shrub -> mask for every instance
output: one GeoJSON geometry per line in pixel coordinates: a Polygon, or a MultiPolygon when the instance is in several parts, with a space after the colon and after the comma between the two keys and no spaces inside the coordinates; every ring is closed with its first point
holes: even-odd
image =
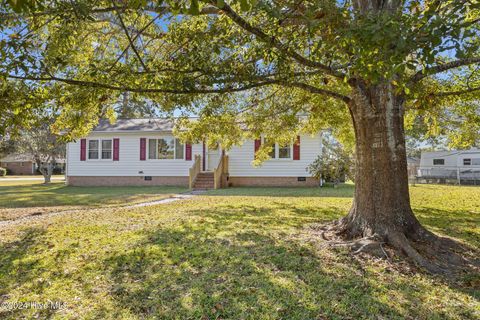
{"type": "Polygon", "coordinates": [[[344,182],[348,179],[354,180],[354,168],[353,155],[338,142],[332,139],[323,138],[323,149],[321,154],[315,159],[313,163],[308,166],[307,169],[315,178],[322,179],[326,182],[332,182],[336,184],[340,182],[344,182]]]}
{"type": "Polygon", "coordinates": [[[0,176],[6,176],[7,172],[7,169],[0,167],[0,176]]]}
{"type": "Polygon", "coordinates": [[[56,175],[63,174],[63,169],[60,167],[57,166],[53,168],[53,170],[52,174],[56,175]]]}

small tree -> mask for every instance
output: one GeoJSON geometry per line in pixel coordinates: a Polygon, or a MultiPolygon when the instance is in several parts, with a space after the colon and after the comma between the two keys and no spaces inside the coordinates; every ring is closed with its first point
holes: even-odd
{"type": "Polygon", "coordinates": [[[39,171],[44,176],[44,183],[47,184],[51,182],[51,176],[59,158],[65,158],[65,142],[62,141],[59,136],[52,132],[51,126],[54,121],[53,117],[41,117],[35,124],[30,127],[25,129],[23,134],[14,138],[15,148],[16,152],[31,154],[32,155],[32,159],[36,164],[39,171]]]}
{"type": "Polygon", "coordinates": [[[307,169],[311,173],[313,177],[329,182],[333,182],[336,187],[340,181],[344,179],[349,179],[353,180],[353,171],[354,164],[352,156],[352,153],[345,149],[340,143],[328,136],[323,138],[323,148],[322,152],[313,163],[309,165],[307,169]]]}

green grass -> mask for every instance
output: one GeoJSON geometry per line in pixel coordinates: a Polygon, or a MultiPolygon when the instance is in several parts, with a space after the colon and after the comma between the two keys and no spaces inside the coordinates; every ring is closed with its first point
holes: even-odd
{"type": "MultiPolygon", "coordinates": [[[[8,294],[7,301],[36,301],[57,300],[66,302],[68,308],[58,311],[34,310],[0,311],[0,318],[12,319],[36,317],[102,319],[376,319],[478,319],[480,315],[478,276],[470,274],[454,282],[420,273],[403,275],[382,261],[366,261],[362,266],[345,251],[323,248],[321,239],[312,236],[308,224],[328,221],[346,214],[351,201],[352,186],[336,189],[243,188],[213,191],[196,199],[164,205],[132,209],[98,208],[60,216],[53,216],[12,226],[0,227],[0,297],[8,294]]],[[[412,201],[414,209],[424,224],[436,232],[454,237],[472,247],[480,244],[480,188],[431,186],[412,187],[412,201]]]]}
{"type": "MultiPolygon", "coordinates": [[[[39,175],[14,175],[0,176],[0,181],[1,183],[2,179],[12,179],[12,178],[16,179],[35,178],[39,179],[43,179],[43,176],[38,174],[39,175]]],[[[65,177],[66,176],[62,174],[60,175],[52,175],[51,178],[54,179],[64,179],[65,177]]]]}
{"type": "Polygon", "coordinates": [[[0,181],[0,208],[48,207],[49,206],[99,206],[115,204],[128,204],[148,200],[155,200],[163,198],[172,194],[189,191],[185,188],[179,187],[167,187],[163,186],[153,187],[76,187],[66,186],[64,182],[59,181],[55,181],[48,185],[43,185],[41,181],[0,181]]]}

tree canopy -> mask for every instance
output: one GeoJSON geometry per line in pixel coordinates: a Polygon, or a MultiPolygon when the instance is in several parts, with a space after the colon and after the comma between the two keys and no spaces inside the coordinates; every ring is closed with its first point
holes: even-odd
{"type": "Polygon", "coordinates": [[[56,102],[63,110],[57,126],[68,131],[67,138],[75,138],[91,129],[99,117],[114,117],[113,106],[125,91],[133,98],[153,100],[166,112],[172,114],[175,109],[181,110],[181,115],[199,115],[200,119],[188,138],[209,136],[211,141],[221,139],[226,146],[239,142],[239,128],[249,128],[246,134],[257,135],[261,132],[279,139],[290,139],[298,130],[313,131],[330,126],[343,142],[353,141],[348,109],[344,103],[352,99],[351,83],[360,79],[367,85],[387,80],[406,98],[406,126],[425,135],[447,134],[452,144],[463,146],[478,144],[480,75],[479,30],[480,9],[477,1],[382,1],[382,6],[372,12],[368,1],[303,1],[293,0],[271,1],[251,0],[229,1],[83,1],[5,1],[0,10],[1,50],[0,80],[3,85],[3,99],[13,85],[24,92],[17,97],[31,96],[39,90],[57,97],[56,102]]]}

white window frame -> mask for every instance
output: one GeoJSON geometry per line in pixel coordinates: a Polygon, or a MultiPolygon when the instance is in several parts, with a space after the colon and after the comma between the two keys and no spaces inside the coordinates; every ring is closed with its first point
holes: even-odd
{"type": "Polygon", "coordinates": [[[186,152],[186,147],[185,143],[181,143],[176,137],[172,136],[159,136],[157,137],[148,137],[147,140],[146,146],[147,150],[146,151],[147,157],[146,157],[148,161],[173,161],[175,160],[180,161],[185,160],[186,152]],[[159,159],[158,156],[158,140],[160,139],[169,140],[173,139],[174,140],[173,147],[173,158],[171,159],[159,159]],[[178,140],[183,146],[183,157],[177,159],[176,156],[176,144],[178,140]],[[154,159],[150,158],[150,140],[156,140],[155,144],[156,156],[154,159]]]}
{"type": "MultiPolygon", "coordinates": [[[[290,157],[288,158],[280,158],[279,156],[279,152],[280,146],[279,148],[279,143],[275,142],[274,146],[275,152],[275,158],[270,157],[268,160],[269,161],[289,161],[293,160],[293,144],[292,142],[289,146],[290,150],[290,157]]],[[[264,142],[265,144],[265,139],[263,136],[261,141],[263,146],[264,142]]]]}
{"type": "Polygon", "coordinates": [[[86,150],[87,156],[87,161],[113,161],[113,155],[114,151],[113,142],[113,138],[107,138],[103,139],[99,138],[97,139],[88,139],[87,142],[86,150]],[[107,159],[102,159],[102,141],[107,141],[107,140],[111,141],[111,157],[107,159]],[[89,154],[90,156],[90,141],[98,141],[98,158],[96,159],[90,159],[89,154]]]}

